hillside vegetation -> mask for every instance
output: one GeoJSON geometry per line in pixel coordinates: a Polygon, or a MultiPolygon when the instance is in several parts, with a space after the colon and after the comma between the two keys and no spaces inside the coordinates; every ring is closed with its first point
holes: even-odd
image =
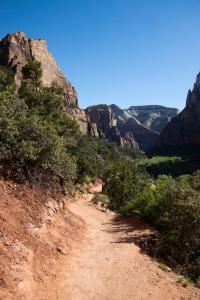
{"type": "Polygon", "coordinates": [[[109,165],[112,161],[116,161],[120,160],[120,153],[114,145],[96,140],[86,135],[82,135],[77,124],[67,112],[68,108],[64,96],[64,90],[55,83],[48,87],[44,87],[41,82],[42,70],[40,62],[33,60],[29,60],[22,70],[23,80],[19,91],[16,87],[12,73],[3,67],[0,67],[0,162],[3,167],[2,170],[3,175],[21,182],[44,176],[54,182],[57,187],[72,189],[75,182],[80,181],[82,182],[97,178],[101,176],[105,167],[109,165]]]}

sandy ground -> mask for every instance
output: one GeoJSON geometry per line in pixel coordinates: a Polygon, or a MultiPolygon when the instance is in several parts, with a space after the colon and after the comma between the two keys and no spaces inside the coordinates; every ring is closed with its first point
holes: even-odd
{"type": "Polygon", "coordinates": [[[84,220],[86,225],[86,232],[83,240],[71,253],[69,262],[60,282],[59,289],[65,292],[60,296],[59,300],[65,300],[69,299],[78,300],[101,300],[110,299],[117,300],[134,299],[138,300],[149,299],[155,300],[184,299],[200,299],[200,291],[191,286],[186,288],[182,287],[177,281],[177,276],[171,272],[165,272],[160,269],[158,263],[154,261],[142,252],[139,247],[134,244],[133,239],[148,233],[148,229],[142,224],[137,224],[130,227],[114,214],[100,211],[91,204],[92,195],[88,195],[76,202],[69,205],[70,211],[84,220]]]}

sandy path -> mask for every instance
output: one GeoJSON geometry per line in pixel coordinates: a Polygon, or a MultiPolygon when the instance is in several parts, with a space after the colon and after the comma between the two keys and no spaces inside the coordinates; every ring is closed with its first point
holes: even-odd
{"type": "Polygon", "coordinates": [[[131,227],[118,220],[113,214],[102,212],[95,208],[90,201],[93,196],[89,194],[79,201],[74,203],[69,203],[69,209],[75,214],[81,217],[86,224],[86,232],[83,239],[68,258],[68,264],[63,275],[60,278],[58,289],[64,292],[59,296],[59,300],[79,300],[88,299],[103,300],[107,299],[111,300],[140,299],[164,300],[173,299],[200,299],[200,291],[191,287],[184,288],[179,284],[177,284],[177,276],[172,273],[166,273],[159,268],[157,263],[151,260],[151,258],[141,252],[140,248],[132,242],[130,244],[130,238],[137,237],[148,230],[140,226],[131,227]]]}

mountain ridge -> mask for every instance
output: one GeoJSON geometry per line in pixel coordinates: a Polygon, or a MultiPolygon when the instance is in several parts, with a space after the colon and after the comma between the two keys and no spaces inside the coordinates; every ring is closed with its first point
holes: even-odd
{"type": "MultiPolygon", "coordinates": [[[[178,109],[174,108],[170,108],[159,105],[135,106],[131,106],[126,109],[122,109],[118,106],[114,104],[109,105],[105,104],[96,105],[90,106],[86,109],[86,113],[89,117],[93,123],[97,123],[97,127],[104,133],[106,137],[112,140],[112,136],[110,136],[108,131],[103,129],[106,124],[106,120],[102,116],[104,110],[105,114],[109,110],[112,115],[111,119],[114,120],[115,124],[122,138],[129,142],[125,144],[130,146],[130,136],[132,143],[136,148],[136,144],[142,151],[148,151],[156,145],[158,138],[160,132],[164,127],[173,117],[177,115],[178,109]],[[101,124],[100,120],[103,120],[101,124]]],[[[112,121],[108,119],[108,123],[112,124],[112,121]]]]}

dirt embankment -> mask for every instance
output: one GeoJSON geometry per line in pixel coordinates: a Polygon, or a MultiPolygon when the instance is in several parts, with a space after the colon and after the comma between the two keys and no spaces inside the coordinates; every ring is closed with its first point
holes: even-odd
{"type": "Polygon", "coordinates": [[[5,181],[1,178],[0,183],[0,281],[0,300],[11,299],[37,300],[54,299],[58,299],[57,294],[57,284],[55,280],[60,271],[60,267],[70,252],[77,240],[81,239],[81,233],[84,228],[83,222],[71,212],[67,209],[63,209],[66,204],[66,200],[62,199],[61,195],[57,195],[61,202],[55,200],[55,195],[48,193],[39,186],[17,185],[16,183],[5,181]]]}

